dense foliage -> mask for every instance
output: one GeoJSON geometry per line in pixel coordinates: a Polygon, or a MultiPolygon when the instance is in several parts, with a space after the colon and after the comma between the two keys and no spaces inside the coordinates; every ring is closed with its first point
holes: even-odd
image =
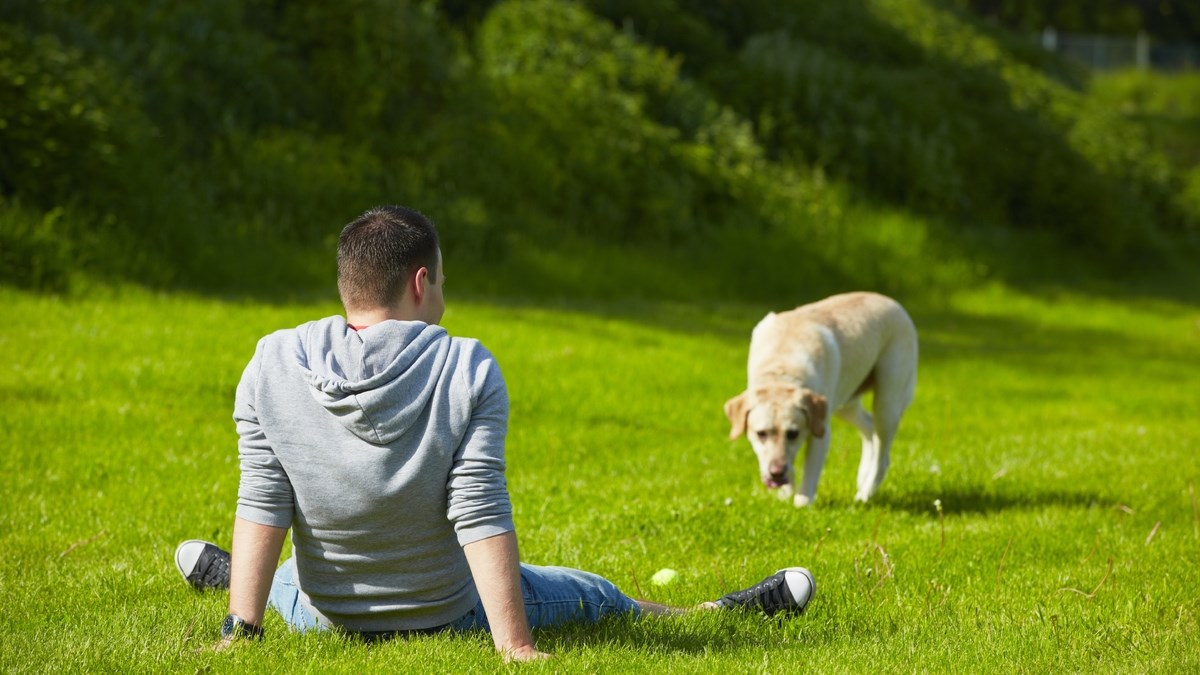
{"type": "Polygon", "coordinates": [[[205,2],[14,0],[0,7],[0,282],[61,290],[80,274],[210,288],[311,284],[328,279],[328,249],[339,225],[367,206],[383,201],[416,204],[441,223],[448,255],[469,264],[468,283],[482,288],[521,268],[553,286],[583,276],[602,277],[613,260],[643,259],[668,268],[662,277],[709,292],[738,285],[751,268],[765,294],[816,281],[891,289],[958,284],[980,275],[1000,232],[1016,232],[1120,266],[1159,261],[1171,245],[1196,240],[1197,205],[1184,194],[1182,174],[1150,146],[1142,126],[1095,105],[1081,91],[1082,76],[1028,45],[935,0],[747,1],[637,0],[459,2],[209,0],[205,2]]]}
{"type": "Polygon", "coordinates": [[[1017,30],[1037,32],[1048,26],[1072,32],[1131,35],[1143,30],[1155,38],[1165,40],[1200,41],[1200,5],[1191,0],[955,0],[960,5],[969,7],[983,16],[999,21],[1017,30]]]}
{"type": "Polygon", "coordinates": [[[1146,130],[1153,145],[1162,149],[1167,158],[1184,177],[1185,187],[1181,198],[1193,212],[1200,213],[1200,72],[1164,73],[1135,70],[1125,70],[1096,75],[1089,86],[1089,99],[1093,105],[1117,111],[1146,130]]]}

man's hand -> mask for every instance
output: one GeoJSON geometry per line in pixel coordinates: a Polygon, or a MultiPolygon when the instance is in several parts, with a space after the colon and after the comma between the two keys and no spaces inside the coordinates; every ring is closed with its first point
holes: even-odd
{"type": "Polygon", "coordinates": [[[232,638],[222,638],[215,642],[204,646],[193,648],[190,652],[197,654],[208,652],[224,652],[232,649],[235,645],[236,640],[232,638]]]}
{"type": "Polygon", "coordinates": [[[541,652],[537,650],[536,646],[531,645],[503,651],[504,663],[519,662],[526,662],[542,660],[551,658],[550,654],[541,652]]]}

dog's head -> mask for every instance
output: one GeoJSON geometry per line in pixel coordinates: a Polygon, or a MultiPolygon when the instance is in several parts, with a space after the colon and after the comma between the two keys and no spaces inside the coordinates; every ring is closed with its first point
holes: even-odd
{"type": "Polygon", "coordinates": [[[745,432],[758,458],[760,475],[766,487],[774,489],[786,484],[791,480],[793,463],[799,449],[811,435],[820,438],[826,434],[827,401],[824,397],[790,384],[773,384],[746,391],[725,402],[724,411],[732,426],[729,439],[735,440],[745,432]]]}

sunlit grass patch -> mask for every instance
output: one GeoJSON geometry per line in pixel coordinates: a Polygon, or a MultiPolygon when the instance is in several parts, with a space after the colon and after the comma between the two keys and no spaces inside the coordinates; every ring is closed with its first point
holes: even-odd
{"type": "MultiPolygon", "coordinates": [[[[1029,295],[998,288],[960,293],[943,306],[913,309],[923,341],[917,397],[899,432],[891,471],[877,499],[865,506],[852,503],[859,441],[850,427],[837,421],[816,508],[798,511],[760,488],[748,444],[729,441],[720,404],[744,385],[748,332],[767,307],[665,303],[549,305],[452,299],[445,321],[451,333],[482,338],[502,364],[512,399],[509,477],[524,558],[533,563],[573,565],[606,575],[629,593],[683,606],[707,600],[791,564],[814,570],[818,594],[806,615],[782,621],[722,614],[542,631],[538,643],[558,656],[541,670],[616,671],[785,672],[807,667],[836,672],[1193,671],[1200,667],[1200,517],[1196,512],[1200,395],[1200,307],[1064,294],[1029,295]],[[664,566],[679,572],[675,582],[656,587],[648,579],[664,566]]],[[[224,655],[195,651],[214,640],[225,597],[189,591],[170,562],[175,543],[194,536],[228,543],[237,483],[235,439],[230,413],[233,389],[259,335],[339,310],[333,302],[273,305],[125,291],[64,300],[3,290],[0,302],[10,320],[0,330],[0,469],[5,477],[0,493],[0,586],[6,596],[0,666],[4,671],[493,671],[499,664],[485,636],[442,636],[371,646],[329,635],[290,636],[277,616],[267,618],[268,639],[224,655]]]]}

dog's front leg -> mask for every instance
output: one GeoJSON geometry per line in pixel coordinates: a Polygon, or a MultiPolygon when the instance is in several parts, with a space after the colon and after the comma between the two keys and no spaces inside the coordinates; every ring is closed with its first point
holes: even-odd
{"type": "Polygon", "coordinates": [[[803,473],[799,491],[793,496],[793,505],[798,508],[806,507],[815,501],[818,482],[828,453],[830,442],[830,434],[826,433],[823,437],[810,436],[806,450],[803,473]]]}

